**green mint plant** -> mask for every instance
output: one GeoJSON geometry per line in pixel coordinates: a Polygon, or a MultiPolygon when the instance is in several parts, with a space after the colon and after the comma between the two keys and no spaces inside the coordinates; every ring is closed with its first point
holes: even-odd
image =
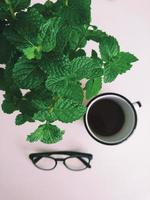
{"type": "Polygon", "coordinates": [[[6,113],[10,114],[17,110],[21,113],[16,116],[16,125],[20,125],[26,122],[34,122],[37,120],[43,123],[34,132],[27,136],[27,141],[32,142],[40,141],[47,144],[55,143],[61,140],[64,132],[52,123],[58,120],[66,123],[70,123],[81,118],[86,113],[86,108],[83,104],[83,98],[90,99],[99,93],[102,87],[102,84],[114,81],[118,75],[122,74],[131,69],[132,63],[138,60],[133,54],[121,51],[118,43],[115,38],[100,30],[95,26],[91,25],[91,0],[58,0],[55,3],[49,0],[44,4],[38,3],[30,6],[30,0],[0,0],[0,64],[3,64],[0,70],[0,89],[4,91],[4,100],[2,104],[2,110],[6,113]],[[87,56],[84,48],[90,40],[97,42],[99,46],[99,52],[92,50],[90,58],[87,56]],[[81,80],[86,80],[86,87],[82,89],[81,80]]]}

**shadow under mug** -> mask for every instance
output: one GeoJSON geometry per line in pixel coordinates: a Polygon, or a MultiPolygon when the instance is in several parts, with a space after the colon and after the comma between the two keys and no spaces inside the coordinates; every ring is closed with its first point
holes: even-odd
{"type": "Polygon", "coordinates": [[[89,102],[87,106],[87,111],[84,117],[84,123],[87,130],[91,137],[97,141],[103,144],[112,145],[120,144],[121,143],[128,139],[133,133],[137,125],[137,113],[135,108],[136,104],[138,107],[141,107],[141,103],[138,101],[134,103],[132,103],[125,97],[119,94],[113,93],[105,93],[96,97],[89,102]],[[116,133],[110,136],[105,136],[101,134],[97,133],[93,131],[89,124],[89,118],[88,118],[90,110],[97,101],[106,100],[104,99],[111,100],[119,105],[122,110],[124,114],[124,122],[122,128],[116,133]]]}

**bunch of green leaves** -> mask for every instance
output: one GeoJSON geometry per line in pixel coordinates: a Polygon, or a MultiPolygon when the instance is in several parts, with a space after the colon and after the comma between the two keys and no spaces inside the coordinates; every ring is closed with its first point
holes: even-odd
{"type": "Polygon", "coordinates": [[[4,100],[2,104],[2,110],[9,114],[19,110],[20,114],[16,118],[16,125],[20,125],[26,122],[32,122],[39,121],[43,123],[32,133],[26,139],[31,142],[40,141],[48,144],[55,143],[61,140],[64,132],[52,123],[58,120],[66,123],[70,123],[81,118],[86,113],[86,108],[83,104],[84,97],[89,100],[99,93],[103,83],[111,82],[115,80],[119,74],[123,74],[132,67],[132,63],[138,59],[131,53],[121,51],[117,40],[113,37],[100,30],[95,26],[91,26],[91,0],[58,0],[54,3],[49,0],[42,4],[38,3],[31,6],[29,0],[0,0],[0,62],[4,67],[0,67],[0,89],[4,91],[4,100]],[[99,51],[92,50],[91,56],[86,56],[85,47],[89,40],[96,42],[99,46],[99,51]],[[86,80],[86,85],[83,89],[81,80],[86,80]]]}

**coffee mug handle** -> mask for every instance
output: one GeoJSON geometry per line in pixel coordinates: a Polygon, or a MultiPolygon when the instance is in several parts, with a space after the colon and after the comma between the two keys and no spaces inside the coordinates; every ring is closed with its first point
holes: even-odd
{"type": "Polygon", "coordinates": [[[132,103],[135,108],[141,108],[142,106],[141,102],[139,101],[132,103]]]}

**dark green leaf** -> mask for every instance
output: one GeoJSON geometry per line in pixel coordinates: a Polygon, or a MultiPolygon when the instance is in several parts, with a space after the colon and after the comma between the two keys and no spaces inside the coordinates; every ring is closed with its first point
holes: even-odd
{"type": "Polygon", "coordinates": [[[40,64],[38,64],[41,70],[49,75],[55,76],[55,74],[57,74],[62,73],[58,71],[62,71],[65,70],[67,65],[69,65],[70,62],[67,56],[63,56],[61,57],[54,54],[50,54],[50,55],[47,56],[47,55],[43,57],[43,59],[38,63],[40,64]]]}
{"type": "Polygon", "coordinates": [[[46,125],[42,125],[37,128],[35,132],[31,133],[31,135],[28,135],[27,140],[27,141],[31,142],[35,142],[40,141],[47,144],[51,144],[59,142],[61,139],[62,141],[62,139],[64,132],[59,129],[59,128],[54,125],[48,124],[44,124],[46,125]]]}
{"type": "Polygon", "coordinates": [[[15,19],[16,13],[18,11],[23,10],[29,6],[31,1],[29,0],[4,0],[0,1],[0,19],[15,19]]]}
{"type": "Polygon", "coordinates": [[[31,107],[34,107],[37,111],[42,110],[48,109],[48,107],[50,107],[53,103],[53,98],[55,97],[52,97],[52,92],[49,91],[44,88],[44,86],[40,87],[39,89],[35,90],[33,90],[27,93],[24,97],[26,99],[31,103],[28,104],[33,106],[31,107]]]}
{"type": "Polygon", "coordinates": [[[98,94],[102,86],[102,80],[99,78],[95,79],[92,79],[87,82],[86,87],[86,97],[88,100],[92,98],[98,94]]]}
{"type": "Polygon", "coordinates": [[[61,15],[64,20],[64,23],[74,25],[82,25],[86,24],[89,25],[91,20],[91,10],[90,6],[91,4],[91,0],[65,0],[65,5],[63,9],[62,10],[61,15]]]}
{"type": "Polygon", "coordinates": [[[117,71],[114,69],[110,67],[112,66],[109,66],[105,68],[104,73],[104,82],[106,83],[114,81],[117,77],[118,75],[117,71]]]}
{"type": "Polygon", "coordinates": [[[15,122],[17,126],[18,124],[18,126],[23,124],[28,121],[30,122],[34,122],[34,120],[31,120],[33,119],[29,116],[22,114],[18,114],[20,115],[17,115],[15,122]]]}
{"type": "Polygon", "coordinates": [[[84,78],[90,79],[91,78],[96,78],[102,76],[103,72],[102,68],[101,67],[102,63],[100,59],[96,59],[85,57],[80,57],[73,59],[71,63],[70,69],[71,73],[72,74],[79,80],[83,79],[84,78]]]}
{"type": "Polygon", "coordinates": [[[1,0],[0,5],[0,20],[3,20],[10,16],[10,12],[7,5],[3,2],[5,1],[2,2],[1,0]]]}
{"type": "Polygon", "coordinates": [[[7,21],[5,20],[0,20],[0,33],[2,33],[4,29],[7,24],[7,21]]]}
{"type": "Polygon", "coordinates": [[[86,34],[87,41],[88,40],[92,40],[99,43],[99,42],[103,40],[103,38],[107,36],[107,34],[106,33],[101,31],[102,30],[88,30],[86,34]]]}
{"type": "Polygon", "coordinates": [[[5,90],[6,88],[5,84],[4,71],[6,71],[2,68],[0,68],[0,90],[5,90]]]}
{"type": "Polygon", "coordinates": [[[41,25],[39,35],[38,33],[38,38],[39,44],[44,52],[48,52],[54,49],[56,45],[56,38],[59,28],[60,30],[61,23],[61,19],[59,18],[54,18],[50,19],[45,23],[41,25]]]}
{"type": "Polygon", "coordinates": [[[86,108],[81,104],[75,102],[71,100],[65,99],[61,99],[55,104],[54,108],[54,112],[58,119],[59,120],[66,123],[72,122],[79,119],[85,114],[86,110],[86,108]]]}
{"type": "Polygon", "coordinates": [[[78,49],[80,50],[70,52],[69,58],[72,60],[72,59],[80,57],[85,57],[86,56],[86,52],[82,49],[78,49]]]}
{"type": "Polygon", "coordinates": [[[114,37],[110,36],[106,36],[108,37],[103,37],[103,38],[100,43],[100,51],[102,59],[107,62],[110,60],[114,57],[118,55],[120,51],[120,49],[119,45],[117,41],[114,37]]]}
{"type": "Polygon", "coordinates": [[[132,65],[132,63],[137,61],[138,60],[134,55],[127,52],[120,52],[114,59],[114,60],[109,63],[107,63],[104,71],[104,81],[107,82],[111,82],[120,74],[122,74],[131,69],[132,65]]]}
{"type": "Polygon", "coordinates": [[[10,89],[6,89],[6,93],[4,94],[4,98],[5,98],[2,104],[2,110],[6,113],[10,114],[17,110],[18,110],[19,106],[19,104],[22,98],[22,94],[20,90],[12,87],[8,88],[10,89]]]}
{"type": "Polygon", "coordinates": [[[13,49],[12,45],[8,42],[4,36],[5,35],[0,34],[0,64],[6,64],[8,61],[11,55],[13,49]]]}
{"type": "Polygon", "coordinates": [[[22,52],[27,51],[26,49],[31,48],[39,50],[40,49],[39,44],[40,41],[39,41],[37,37],[37,33],[39,32],[40,27],[45,21],[44,17],[35,9],[32,10],[27,12],[21,12],[17,14],[16,18],[17,19],[13,21],[13,23],[5,28],[4,33],[6,37],[10,42],[16,46],[18,50],[22,52]]]}
{"type": "Polygon", "coordinates": [[[22,10],[26,8],[30,5],[31,0],[5,0],[5,4],[6,4],[11,13],[16,13],[14,12],[22,10]]]}
{"type": "Polygon", "coordinates": [[[23,98],[21,102],[19,104],[19,108],[18,108],[21,113],[25,115],[30,116],[32,118],[35,112],[36,113],[38,110],[34,107],[33,107],[30,100],[29,99],[25,99],[23,98]]]}
{"type": "Polygon", "coordinates": [[[2,104],[2,109],[4,113],[10,114],[17,110],[17,108],[15,104],[13,104],[15,103],[10,101],[6,99],[5,99],[2,104]]]}
{"type": "Polygon", "coordinates": [[[32,62],[25,59],[26,58],[22,58],[18,60],[18,61],[15,65],[13,71],[13,76],[15,81],[20,88],[25,89],[32,89],[37,87],[41,85],[44,80],[44,75],[42,71],[37,67],[35,63],[32,63],[32,62]]]}
{"type": "Polygon", "coordinates": [[[83,48],[86,44],[87,41],[86,40],[85,35],[86,31],[84,27],[85,26],[72,26],[71,28],[70,26],[70,31],[71,29],[70,34],[68,40],[70,48],[70,49],[74,50],[78,48],[83,48]]]}

